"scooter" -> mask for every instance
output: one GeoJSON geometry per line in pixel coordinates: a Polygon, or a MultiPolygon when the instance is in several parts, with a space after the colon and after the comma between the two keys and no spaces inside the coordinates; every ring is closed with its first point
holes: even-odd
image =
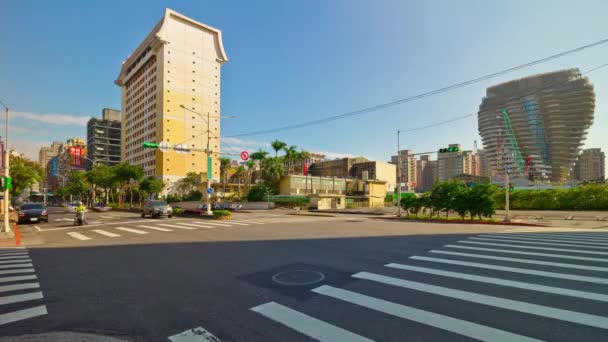
{"type": "Polygon", "coordinates": [[[74,225],[78,225],[82,226],[82,225],[86,224],[86,219],[84,213],[85,212],[77,212],[76,215],[74,222],[74,225]]]}

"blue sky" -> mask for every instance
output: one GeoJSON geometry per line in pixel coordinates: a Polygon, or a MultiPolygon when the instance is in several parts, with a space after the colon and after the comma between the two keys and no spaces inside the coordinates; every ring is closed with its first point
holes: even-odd
{"type": "MultiPolygon", "coordinates": [[[[0,98],[16,112],[11,135],[12,147],[33,157],[40,145],[74,136],[86,136],[84,124],[90,116],[99,116],[103,107],[120,108],[120,90],[113,82],[123,61],[159,20],[166,6],[222,30],[229,61],[222,69],[222,113],[237,116],[222,123],[222,134],[227,136],[318,119],[400,99],[524,63],[608,37],[608,29],[605,24],[608,2],[604,1],[388,1],[339,0],[273,1],[115,1],[54,1],[4,0],[0,17],[0,98]]],[[[608,44],[526,69],[432,97],[347,119],[290,131],[225,140],[224,150],[254,149],[276,138],[311,151],[326,152],[329,156],[360,155],[387,161],[396,149],[396,130],[421,126],[476,112],[487,87],[507,80],[559,69],[577,67],[584,71],[607,62],[608,44]]],[[[476,116],[446,125],[401,135],[401,146],[418,152],[434,150],[450,143],[460,143],[468,149],[478,137],[476,116]]],[[[595,120],[585,146],[606,148],[608,141],[607,128],[608,72],[607,68],[588,75],[596,90],[595,120]]]]}

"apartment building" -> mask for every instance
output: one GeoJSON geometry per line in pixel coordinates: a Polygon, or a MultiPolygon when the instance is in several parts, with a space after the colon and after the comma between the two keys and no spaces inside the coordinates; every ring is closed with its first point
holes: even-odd
{"type": "Polygon", "coordinates": [[[207,175],[208,163],[205,152],[194,151],[184,154],[176,153],[172,150],[166,153],[142,148],[144,142],[167,142],[171,145],[185,144],[194,149],[207,149],[208,141],[211,155],[212,171],[210,178],[219,179],[220,125],[220,72],[222,65],[228,61],[222,42],[222,31],[185,16],[170,9],[166,9],[164,16],[132,54],[123,62],[119,76],[115,82],[122,90],[122,113],[121,160],[129,163],[142,166],[147,175],[155,175],[169,185],[191,172],[202,172],[207,175]]]}
{"type": "MultiPolygon", "coordinates": [[[[88,158],[93,161],[109,165],[114,165],[120,163],[121,159],[121,115],[120,111],[107,108],[102,109],[102,119],[92,118],[87,122],[87,144],[88,158]]],[[[88,162],[87,169],[93,168],[93,162],[88,162]]]]}
{"type": "Polygon", "coordinates": [[[577,180],[590,181],[605,180],[605,155],[600,148],[591,148],[583,150],[581,154],[578,157],[574,167],[574,173],[573,178],[577,180]]]}
{"type": "Polygon", "coordinates": [[[437,160],[431,160],[431,155],[421,155],[419,159],[416,162],[416,183],[415,192],[427,192],[432,190],[433,185],[437,179],[437,160]]]}
{"type": "Polygon", "coordinates": [[[391,156],[391,163],[397,165],[400,159],[402,165],[399,165],[397,177],[397,183],[401,185],[401,191],[414,191],[416,187],[417,183],[417,171],[416,162],[417,162],[412,150],[400,150],[396,156],[391,156]]]}
{"type": "Polygon", "coordinates": [[[55,141],[50,144],[50,146],[44,146],[40,148],[38,161],[40,166],[44,169],[46,169],[48,163],[51,159],[53,157],[57,156],[59,153],[60,148],[62,144],[63,143],[59,141],[55,141]]]}

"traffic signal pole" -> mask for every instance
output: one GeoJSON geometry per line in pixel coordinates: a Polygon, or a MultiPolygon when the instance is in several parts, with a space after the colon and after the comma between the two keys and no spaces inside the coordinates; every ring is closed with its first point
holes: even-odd
{"type": "MultiPolygon", "coordinates": [[[[4,152],[5,179],[5,183],[9,179],[10,175],[10,165],[9,167],[10,159],[8,146],[9,136],[9,108],[5,106],[6,120],[5,126],[6,130],[4,152]]],[[[4,194],[4,227],[3,232],[8,233],[12,231],[10,227],[9,216],[10,212],[9,211],[9,187],[5,185],[4,194]]]]}
{"type": "Polygon", "coordinates": [[[401,180],[402,182],[400,170],[401,164],[401,157],[399,149],[400,149],[400,132],[398,129],[397,134],[397,200],[398,212],[397,216],[400,217],[402,216],[400,200],[401,202],[401,180]]]}
{"type": "Polygon", "coordinates": [[[509,183],[509,173],[507,169],[505,167],[505,216],[503,222],[510,222],[509,211],[510,188],[509,183]]]}
{"type": "Polygon", "coordinates": [[[211,204],[211,193],[208,192],[211,186],[212,172],[212,166],[209,165],[209,163],[212,163],[212,153],[210,149],[210,115],[208,111],[207,116],[207,145],[206,154],[207,164],[207,168],[206,195],[206,212],[208,216],[212,215],[211,204]]]}

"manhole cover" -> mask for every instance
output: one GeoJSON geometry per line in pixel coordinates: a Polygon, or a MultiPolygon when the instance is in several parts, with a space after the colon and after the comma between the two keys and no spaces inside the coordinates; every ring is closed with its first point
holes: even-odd
{"type": "Polygon", "coordinates": [[[272,276],[272,280],[277,283],[282,285],[293,286],[304,286],[309,285],[323,281],[325,279],[325,275],[322,273],[317,271],[301,270],[292,270],[288,271],[284,271],[276,274],[272,276]]]}

